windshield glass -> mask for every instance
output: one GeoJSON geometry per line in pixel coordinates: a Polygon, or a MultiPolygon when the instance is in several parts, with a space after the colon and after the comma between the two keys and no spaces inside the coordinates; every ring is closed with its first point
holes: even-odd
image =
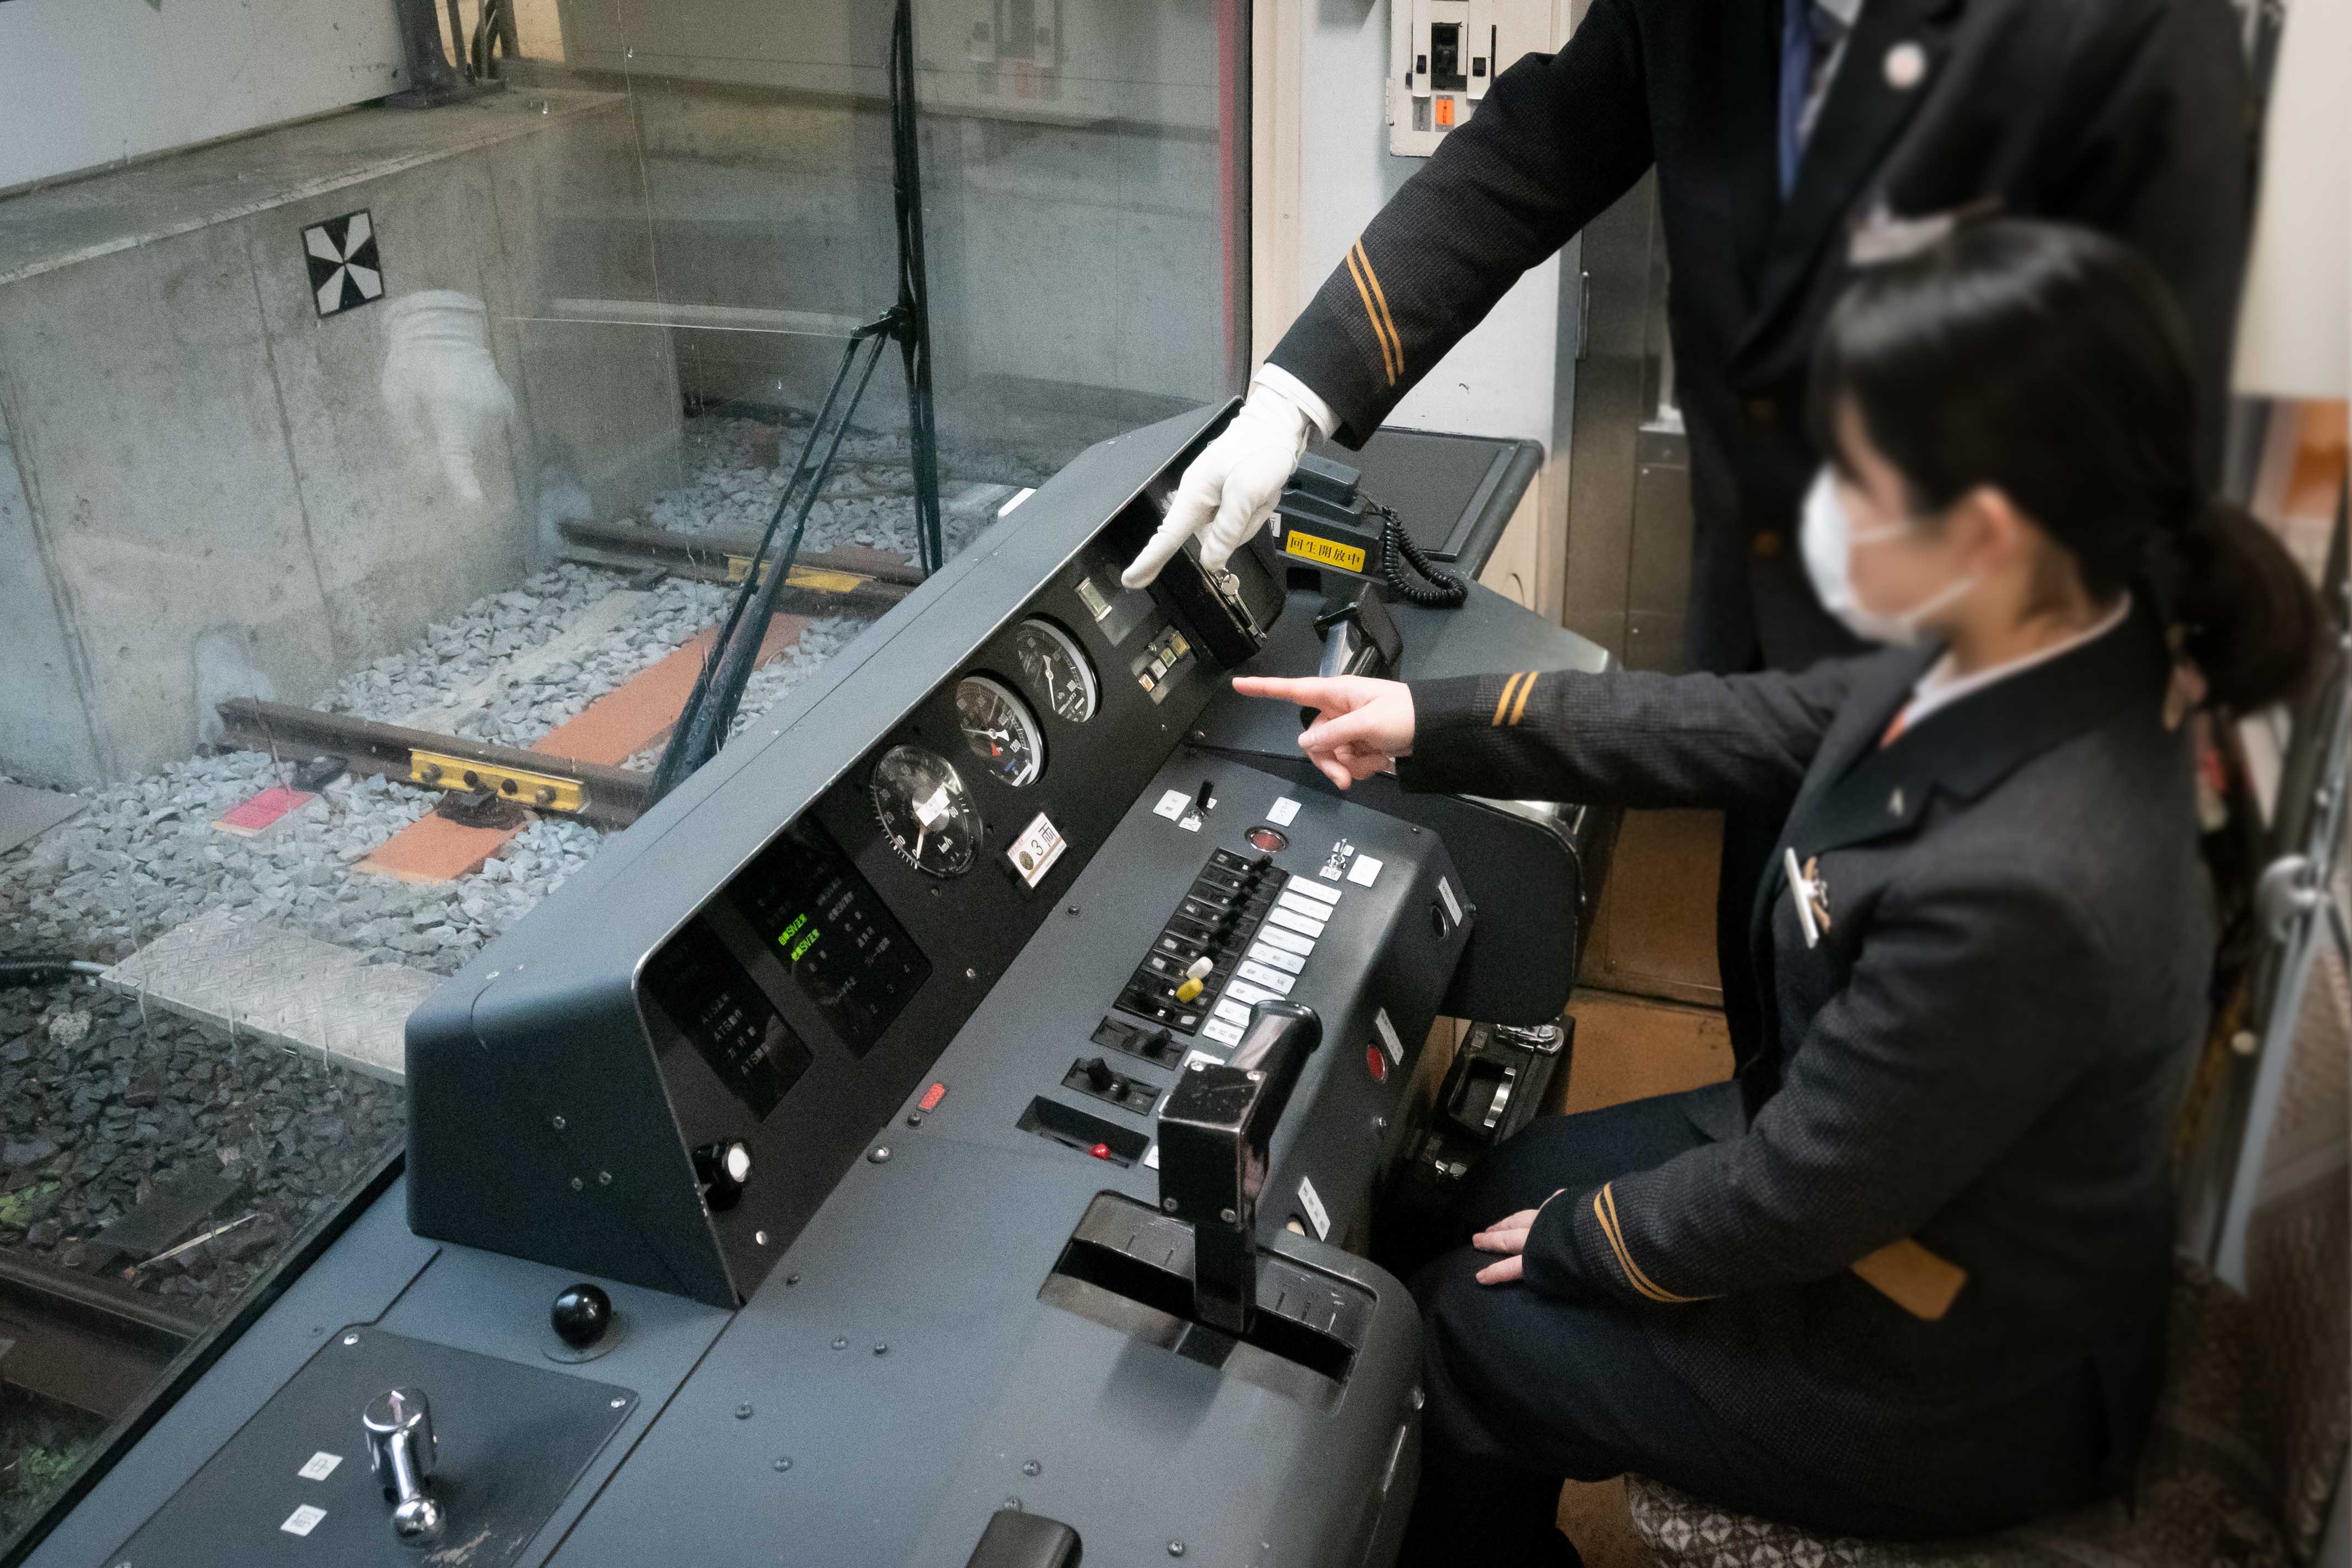
{"type": "MultiPolygon", "coordinates": [[[[657,768],[690,767],[798,685],[1089,443],[1237,390],[1247,284],[1234,204],[1247,153],[1234,118],[1242,12],[1229,0],[919,0],[895,71],[893,5],[839,0],[402,0],[401,22],[437,39],[442,71],[388,66],[368,101],[271,102],[200,144],[106,167],[0,167],[0,531],[16,565],[0,600],[0,1552],[37,1521],[186,1353],[352,1201],[404,1139],[402,1021],[434,986],[574,873],[654,799],[657,768]],[[735,691],[697,690],[706,651],[746,577],[781,569],[797,524],[798,545],[735,691]]],[[[0,61],[26,24],[0,7],[0,61]]]]}

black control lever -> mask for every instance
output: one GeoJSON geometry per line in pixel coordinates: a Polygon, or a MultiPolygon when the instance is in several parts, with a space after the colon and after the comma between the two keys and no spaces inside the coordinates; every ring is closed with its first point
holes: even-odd
{"type": "MultiPolygon", "coordinates": [[[[1326,678],[1348,675],[1364,675],[1376,678],[1394,676],[1402,658],[1402,640],[1377,589],[1369,582],[1359,584],[1352,594],[1332,597],[1312,622],[1324,640],[1318,674],[1326,678]]],[[[1312,723],[1319,709],[1301,708],[1302,727],[1312,723]]]]}
{"type": "Polygon", "coordinates": [[[1257,1269],[1256,1206],[1265,1179],[1270,1139],[1308,1057],[1321,1041],[1320,1018],[1310,1009],[1286,1001],[1257,1003],[1240,1045],[1227,1063],[1198,1062],[1177,1078],[1160,1115],[1161,1210],[1192,1226],[1194,1307],[1196,1320],[1237,1336],[1246,1334],[1255,1306],[1257,1269]]]}

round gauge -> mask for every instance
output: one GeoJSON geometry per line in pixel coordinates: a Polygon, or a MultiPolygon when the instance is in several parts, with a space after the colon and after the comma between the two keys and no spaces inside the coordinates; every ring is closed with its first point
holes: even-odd
{"type": "Polygon", "coordinates": [[[1095,669],[1078,643],[1059,626],[1039,618],[1024,621],[1016,631],[1013,646],[1024,674],[1030,687],[1059,718],[1083,724],[1092,717],[1098,705],[1098,689],[1095,669]]]}
{"type": "Polygon", "coordinates": [[[885,753],[875,768],[870,789],[874,810],[892,849],[911,864],[934,877],[950,878],[966,873],[974,862],[982,830],[982,820],[954,768],[943,758],[921,747],[900,745],[885,753]]]}
{"type": "Polygon", "coordinates": [[[972,674],[960,680],[955,695],[957,716],[970,751],[1003,782],[1015,788],[1033,782],[1041,773],[1045,758],[1044,740],[1036,720],[1026,703],[1003,684],[987,675],[972,674]]]}

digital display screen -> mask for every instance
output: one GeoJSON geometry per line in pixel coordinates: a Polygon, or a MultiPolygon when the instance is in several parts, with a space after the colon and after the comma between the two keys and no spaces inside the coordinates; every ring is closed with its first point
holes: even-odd
{"type": "Polygon", "coordinates": [[[814,824],[798,825],[761,856],[737,884],[745,916],[776,951],[796,987],[856,1057],[867,1053],[930,974],[930,963],[847,859],[814,824]]]}
{"type": "Polygon", "coordinates": [[[677,936],[646,967],[645,983],[648,993],[730,1092],[762,1121],[813,1062],[812,1053],[709,926],[698,918],[677,936]]]}

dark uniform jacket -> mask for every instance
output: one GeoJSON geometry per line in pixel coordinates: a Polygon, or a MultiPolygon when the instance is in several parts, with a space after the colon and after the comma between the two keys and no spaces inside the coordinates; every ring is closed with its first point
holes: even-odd
{"type": "Polygon", "coordinates": [[[2168,663],[2155,618],[2143,610],[2094,642],[1957,701],[1878,745],[1932,653],[1896,651],[1746,676],[1547,673],[1415,683],[1416,750],[1399,768],[1406,788],[1665,807],[1748,806],[1787,813],[1781,840],[1813,886],[1820,940],[1808,941],[1786,873],[1777,870],[1758,895],[1750,936],[1765,1019],[1716,1141],[1590,1191],[1565,1191],[1544,1206],[1526,1249],[1526,1280],[1541,1292],[1611,1298],[1641,1309],[1661,1354],[1726,1420],[1818,1466],[1894,1481],[2023,1421],[2095,1414],[2113,1465],[2128,1464],[2155,1398],[2173,1231],[2168,1152],[2176,1105],[2203,1030],[2215,936],[2184,739],[2161,721],[2168,663]],[[1965,1281],[1940,1317],[1885,1270],[1965,1281]]]}
{"type": "Polygon", "coordinates": [[[1599,0],[1559,54],[1525,57],[1496,79],[1480,107],[1385,206],[1270,356],[1329,402],[1345,444],[1359,445],[1524,271],[1549,256],[1654,166],[1671,276],[1668,315],[1679,399],[1689,434],[1695,526],[1687,663],[1702,669],[1794,668],[1858,645],[1817,607],[1791,532],[1817,459],[1803,430],[1807,361],[1823,315],[1850,277],[1856,228],[1875,214],[1917,221],[1990,204],[2012,214],[2072,219],[2132,241],[2169,281],[2193,324],[2216,434],[2250,214],[2249,92],[2227,0],[1866,0],[1821,108],[1790,195],[1780,196],[1777,154],[1780,20],[1773,0],[1599,0]]]}

